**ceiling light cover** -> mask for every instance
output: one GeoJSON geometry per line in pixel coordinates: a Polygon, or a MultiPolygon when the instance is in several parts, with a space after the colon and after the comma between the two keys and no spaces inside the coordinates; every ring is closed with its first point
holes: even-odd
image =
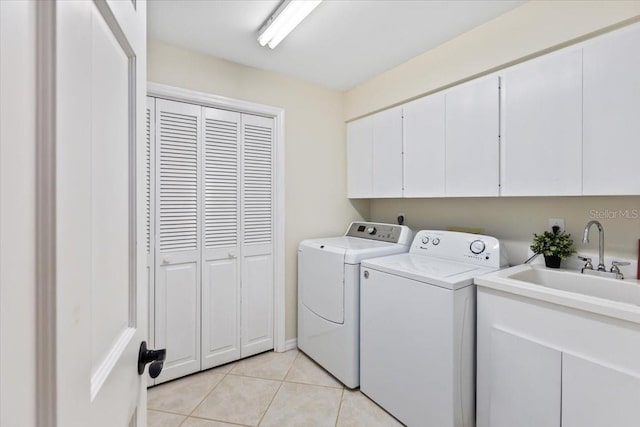
{"type": "Polygon", "coordinates": [[[259,32],[258,42],[263,46],[267,45],[272,49],[276,47],[286,36],[320,4],[322,0],[285,0],[259,32]]]}

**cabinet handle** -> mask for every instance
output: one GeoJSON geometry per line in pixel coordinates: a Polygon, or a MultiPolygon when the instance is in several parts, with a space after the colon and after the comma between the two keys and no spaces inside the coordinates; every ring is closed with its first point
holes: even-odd
{"type": "Polygon", "coordinates": [[[232,250],[233,251],[229,251],[228,256],[228,257],[233,259],[237,257],[236,252],[232,250]]]}
{"type": "Polygon", "coordinates": [[[169,257],[164,257],[162,260],[162,265],[167,265],[171,263],[171,258],[169,257]]]}

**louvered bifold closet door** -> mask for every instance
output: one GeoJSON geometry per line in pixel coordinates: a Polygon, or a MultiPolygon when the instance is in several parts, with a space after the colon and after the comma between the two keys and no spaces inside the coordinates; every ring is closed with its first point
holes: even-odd
{"type": "Polygon", "coordinates": [[[200,370],[200,220],[200,176],[201,106],[156,99],[156,108],[156,236],[155,346],[167,349],[167,358],[163,370],[156,383],[179,377],[200,370]]]}
{"type": "Polygon", "coordinates": [[[203,209],[202,310],[202,370],[240,358],[240,282],[238,257],[240,253],[240,172],[239,167],[240,145],[240,113],[203,107],[204,122],[203,135],[203,209]]]}
{"type": "Polygon", "coordinates": [[[241,226],[242,234],[241,257],[242,297],[241,330],[241,356],[245,357],[273,348],[274,266],[274,147],[274,121],[270,118],[242,114],[241,137],[242,152],[241,197],[242,211],[241,226]]]}
{"type": "MultiPolygon", "coordinates": [[[[154,337],[155,333],[154,294],[155,290],[154,277],[154,237],[153,232],[155,219],[153,215],[153,208],[155,200],[154,194],[155,190],[153,171],[154,173],[155,133],[155,98],[151,97],[147,97],[146,102],[146,116],[145,166],[145,236],[146,272],[148,291],[148,343],[150,348],[155,348],[155,342],[154,337]]],[[[147,383],[150,386],[155,384],[155,380],[148,376],[147,383]]]]}

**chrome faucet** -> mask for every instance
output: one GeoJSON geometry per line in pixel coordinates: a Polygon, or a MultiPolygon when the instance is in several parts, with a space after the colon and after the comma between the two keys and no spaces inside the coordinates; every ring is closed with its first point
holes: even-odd
{"type": "Polygon", "coordinates": [[[599,257],[597,271],[606,271],[606,268],[604,264],[604,230],[602,225],[599,221],[592,220],[587,223],[584,229],[583,238],[583,244],[589,243],[589,232],[592,225],[596,225],[598,229],[599,239],[599,257]]]}

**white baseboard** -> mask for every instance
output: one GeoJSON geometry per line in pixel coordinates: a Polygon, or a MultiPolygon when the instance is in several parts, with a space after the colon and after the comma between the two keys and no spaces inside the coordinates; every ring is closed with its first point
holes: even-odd
{"type": "Polygon", "coordinates": [[[297,347],[297,338],[292,338],[294,339],[290,339],[285,342],[285,351],[287,351],[298,348],[297,347]]]}

